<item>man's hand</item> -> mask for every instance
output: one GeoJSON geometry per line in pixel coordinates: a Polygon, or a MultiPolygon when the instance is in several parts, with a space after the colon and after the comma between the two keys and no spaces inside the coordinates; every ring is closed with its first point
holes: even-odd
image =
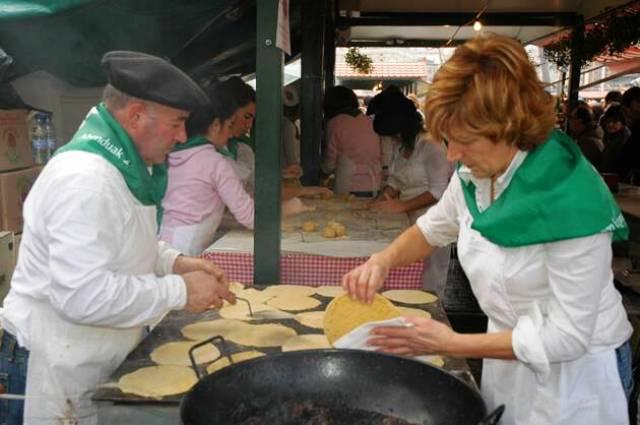
{"type": "Polygon", "coordinates": [[[208,260],[200,258],[180,255],[176,259],[173,266],[173,273],[176,274],[183,275],[190,272],[201,271],[211,274],[213,276],[219,281],[225,284],[229,283],[223,271],[214,263],[208,260]]]}
{"type": "Polygon", "coordinates": [[[186,273],[182,275],[187,289],[187,300],[184,309],[193,313],[199,313],[211,307],[220,308],[223,304],[224,299],[235,305],[235,295],[230,291],[228,283],[221,281],[211,274],[204,271],[200,270],[186,273]]]}

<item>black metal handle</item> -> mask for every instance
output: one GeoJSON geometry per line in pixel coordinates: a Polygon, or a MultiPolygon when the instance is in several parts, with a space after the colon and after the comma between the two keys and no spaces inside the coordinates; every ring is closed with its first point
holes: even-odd
{"type": "Polygon", "coordinates": [[[249,300],[246,299],[241,297],[236,297],[236,300],[239,300],[244,302],[247,304],[249,312],[249,316],[251,317],[253,316],[253,312],[249,300]]]}
{"type": "Polygon", "coordinates": [[[217,360],[225,356],[227,357],[230,363],[233,363],[226,340],[220,335],[217,335],[198,343],[192,346],[189,350],[188,354],[193,367],[195,373],[198,380],[202,379],[206,374],[201,375],[197,364],[194,357],[194,352],[201,347],[210,343],[217,348],[213,341],[221,341],[221,355],[215,360],[217,360]]]}
{"type": "Polygon", "coordinates": [[[484,419],[478,424],[481,425],[497,425],[499,422],[503,414],[505,409],[505,405],[500,405],[491,413],[484,419]]]}

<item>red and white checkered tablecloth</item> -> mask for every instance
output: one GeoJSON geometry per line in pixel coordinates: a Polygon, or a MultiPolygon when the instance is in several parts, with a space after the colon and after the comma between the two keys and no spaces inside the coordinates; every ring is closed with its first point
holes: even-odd
{"type": "MultiPolygon", "coordinates": [[[[338,257],[292,254],[284,254],[281,258],[281,284],[294,284],[310,286],[333,285],[339,285],[343,275],[355,267],[365,262],[369,257],[338,257]]],[[[246,283],[253,282],[253,254],[247,253],[213,252],[205,252],[202,257],[214,262],[223,269],[230,280],[246,283]]],[[[392,270],[384,285],[384,289],[414,289],[422,287],[421,279],[424,262],[420,261],[410,265],[397,268],[392,270]]]]}

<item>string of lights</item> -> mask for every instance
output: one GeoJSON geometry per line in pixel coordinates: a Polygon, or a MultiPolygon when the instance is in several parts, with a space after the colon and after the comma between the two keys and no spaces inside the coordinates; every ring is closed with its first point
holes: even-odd
{"type": "Polygon", "coordinates": [[[476,14],[474,18],[467,22],[463,25],[458,26],[457,28],[448,40],[443,47],[447,47],[451,45],[451,44],[462,27],[472,25],[475,31],[480,31],[482,28],[482,23],[480,19],[482,15],[487,9],[489,5],[489,1],[487,0],[483,8],[476,14]]]}

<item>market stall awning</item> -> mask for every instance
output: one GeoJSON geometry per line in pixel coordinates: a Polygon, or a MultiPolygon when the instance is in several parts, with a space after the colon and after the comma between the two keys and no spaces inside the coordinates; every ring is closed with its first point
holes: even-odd
{"type": "MultiPolygon", "coordinates": [[[[0,5],[0,48],[14,61],[11,75],[4,75],[5,81],[39,70],[43,70],[73,85],[81,87],[99,86],[105,83],[99,64],[100,57],[108,50],[137,50],[168,58],[177,65],[199,78],[209,78],[213,75],[242,74],[255,71],[256,0],[191,0],[187,1],[165,0],[1,0],[0,5]]],[[[301,2],[293,0],[291,6],[292,51],[299,51],[299,23],[297,9],[301,2]]]]}
{"type": "Polygon", "coordinates": [[[621,6],[629,1],[615,0],[542,0],[531,2],[508,0],[464,0],[452,2],[419,2],[408,0],[396,0],[392,2],[384,0],[337,0],[340,14],[337,21],[338,28],[342,30],[342,35],[346,46],[388,46],[392,47],[413,46],[442,47],[446,42],[458,43],[474,37],[478,34],[470,25],[477,17],[483,25],[482,31],[508,35],[525,42],[539,38],[574,24],[579,16],[589,19],[600,14],[607,8],[621,6]]]}

